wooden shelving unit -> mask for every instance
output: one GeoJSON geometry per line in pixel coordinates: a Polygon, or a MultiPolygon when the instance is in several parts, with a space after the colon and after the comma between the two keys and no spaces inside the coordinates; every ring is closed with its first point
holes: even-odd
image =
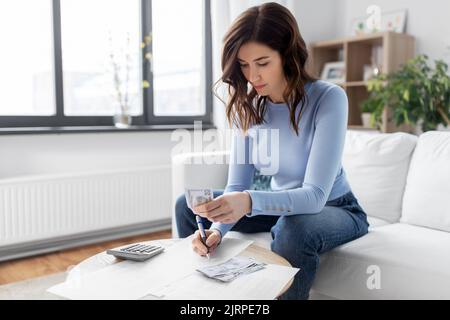
{"type": "MultiPolygon", "coordinates": [[[[345,82],[338,84],[345,89],[349,100],[349,128],[356,129],[369,129],[362,126],[361,107],[362,102],[368,97],[367,85],[367,81],[364,81],[364,65],[373,65],[374,60],[378,60],[377,64],[381,72],[387,74],[396,70],[408,60],[414,56],[415,52],[415,39],[411,35],[392,32],[382,32],[366,35],[318,42],[310,45],[310,58],[307,67],[309,72],[313,75],[319,78],[326,63],[329,62],[344,61],[345,69],[345,82]],[[374,52],[379,52],[378,56],[374,58],[374,52]]],[[[384,109],[383,117],[382,132],[394,132],[398,131],[413,132],[413,128],[409,126],[404,126],[396,127],[391,119],[391,113],[388,107],[384,109]]]]}

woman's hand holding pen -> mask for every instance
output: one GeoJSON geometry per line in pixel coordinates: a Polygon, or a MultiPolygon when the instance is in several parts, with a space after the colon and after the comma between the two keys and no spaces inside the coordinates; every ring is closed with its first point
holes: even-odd
{"type": "MultiPolygon", "coordinates": [[[[209,202],[194,207],[193,210],[196,214],[213,222],[228,223],[236,222],[250,211],[251,213],[251,199],[249,194],[245,192],[230,192],[216,198],[209,202]]],[[[213,254],[215,250],[221,241],[221,236],[220,231],[213,229],[205,230],[206,236],[206,246],[204,243],[199,230],[196,231],[192,241],[193,250],[200,255],[205,256],[209,253],[213,254]]]]}
{"type": "Polygon", "coordinates": [[[192,247],[194,251],[198,254],[202,256],[206,256],[207,253],[212,254],[213,254],[215,250],[221,241],[221,235],[219,231],[214,229],[210,229],[212,230],[205,230],[206,236],[206,247],[205,244],[204,244],[199,230],[196,231],[193,238],[192,243],[192,247]]]}
{"type": "Polygon", "coordinates": [[[245,215],[251,211],[252,204],[250,195],[246,192],[231,192],[220,196],[208,202],[195,207],[193,212],[213,222],[218,222],[227,224],[235,222],[239,220],[245,215]]]}

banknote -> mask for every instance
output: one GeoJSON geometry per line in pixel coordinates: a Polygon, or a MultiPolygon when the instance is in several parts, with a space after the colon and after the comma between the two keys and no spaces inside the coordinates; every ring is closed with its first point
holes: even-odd
{"type": "Polygon", "coordinates": [[[266,264],[257,261],[252,258],[246,257],[238,257],[240,256],[232,258],[224,263],[213,266],[210,266],[197,269],[201,273],[208,277],[225,282],[229,282],[245,274],[251,273],[260,270],[264,268],[266,264]]]}
{"type": "Polygon", "coordinates": [[[208,188],[206,189],[186,189],[185,191],[185,195],[188,207],[191,209],[194,207],[199,205],[210,201],[213,200],[213,190],[208,188]]]}

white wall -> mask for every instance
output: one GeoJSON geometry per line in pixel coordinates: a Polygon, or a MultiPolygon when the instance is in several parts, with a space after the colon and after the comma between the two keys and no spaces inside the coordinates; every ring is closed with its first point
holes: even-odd
{"type": "Polygon", "coordinates": [[[407,14],[406,33],[413,35],[416,39],[416,52],[419,54],[425,53],[432,59],[443,59],[450,65],[450,1],[446,0],[341,0],[337,0],[338,5],[341,13],[337,18],[336,31],[336,36],[340,37],[348,35],[352,19],[357,17],[366,16],[365,10],[370,5],[374,4],[380,6],[382,12],[387,12],[399,9],[407,8],[407,14]]]}
{"type": "Polygon", "coordinates": [[[61,173],[83,172],[90,171],[127,168],[138,166],[165,165],[170,164],[170,152],[174,143],[170,141],[170,132],[126,132],[120,133],[107,132],[103,133],[52,134],[0,135],[0,179],[27,175],[61,173]]]}
{"type": "MultiPolygon", "coordinates": [[[[160,131],[158,132],[116,132],[63,134],[35,134],[13,135],[0,135],[0,179],[32,175],[70,173],[133,168],[144,166],[170,165],[172,152],[175,146],[179,146],[179,141],[171,141],[172,131],[160,131]]],[[[204,141],[202,146],[211,149],[217,142],[215,136],[212,142],[204,141]]],[[[192,135],[193,131],[189,131],[191,141],[193,141],[192,135]]],[[[191,142],[192,150],[195,145],[191,142]]]]}
{"type": "Polygon", "coordinates": [[[294,7],[293,11],[299,26],[300,32],[306,43],[314,42],[322,40],[332,39],[336,37],[336,27],[339,9],[340,11],[339,1],[333,0],[317,0],[313,1],[309,0],[299,0],[294,2],[294,7]]]}

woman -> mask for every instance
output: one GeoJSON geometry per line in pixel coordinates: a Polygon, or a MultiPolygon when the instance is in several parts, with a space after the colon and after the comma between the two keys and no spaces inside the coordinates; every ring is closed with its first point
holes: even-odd
{"type": "Polygon", "coordinates": [[[272,236],[271,250],[287,259],[294,266],[300,268],[291,287],[281,298],[286,299],[308,299],[319,261],[319,255],[338,246],[362,236],[368,232],[367,216],[354,197],[341,164],[341,159],[347,126],[348,104],[345,92],[338,86],[312,78],[305,70],[305,64],[308,56],[305,43],[299,32],[296,20],[286,8],[275,3],[266,3],[246,10],[238,17],[225,36],[222,57],[223,82],[228,83],[230,96],[226,109],[227,120],[243,133],[234,139],[231,154],[231,160],[244,153],[244,163],[232,161],[229,166],[228,182],[224,192],[215,191],[214,200],[194,208],[195,213],[208,219],[206,246],[198,233],[194,214],[187,206],[184,196],[180,196],[176,205],[176,221],[180,237],[186,237],[196,232],[192,242],[193,249],[200,255],[214,252],[221,240],[229,230],[252,233],[270,231],[272,236]],[[272,172],[271,191],[261,191],[249,190],[255,169],[264,170],[268,165],[259,159],[249,159],[261,145],[270,145],[272,159],[277,158],[276,172],[272,172]],[[278,141],[261,142],[263,130],[277,130],[278,141]]]}

